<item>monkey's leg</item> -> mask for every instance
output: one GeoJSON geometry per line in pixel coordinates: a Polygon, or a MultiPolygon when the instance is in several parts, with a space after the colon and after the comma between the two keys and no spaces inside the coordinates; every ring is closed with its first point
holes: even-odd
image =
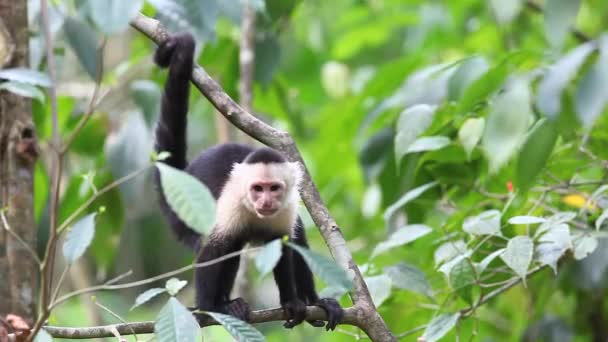
{"type": "Polygon", "coordinates": [[[287,246],[283,246],[282,255],[274,270],[274,278],[279,290],[281,305],[287,316],[287,320],[284,324],[284,328],[291,328],[299,324],[304,320],[306,313],[306,305],[297,295],[296,290],[293,259],[293,250],[287,246]]]}
{"type": "MultiPolygon", "coordinates": [[[[204,267],[196,269],[195,274],[197,301],[197,310],[220,312],[232,315],[242,320],[247,320],[249,317],[249,306],[241,299],[237,299],[232,301],[228,301],[228,297],[238,268],[238,258],[232,258],[227,260],[204,267]]],[[[208,243],[202,247],[202,250],[197,259],[197,263],[205,262],[213,260],[237,250],[242,245],[232,239],[223,237],[221,238],[210,236],[208,243]]]]}
{"type": "MultiPolygon", "coordinates": [[[[325,310],[328,316],[328,320],[327,325],[321,320],[308,321],[308,323],[316,327],[326,326],[326,330],[334,330],[337,325],[341,321],[344,314],[343,310],[338,302],[332,298],[319,298],[316,292],[314,283],[313,274],[301,255],[295,252],[293,258],[294,268],[298,271],[294,274],[298,297],[305,301],[309,305],[319,306],[325,310]]],[[[302,247],[309,248],[301,220],[296,224],[294,237],[292,241],[302,247]]]]}

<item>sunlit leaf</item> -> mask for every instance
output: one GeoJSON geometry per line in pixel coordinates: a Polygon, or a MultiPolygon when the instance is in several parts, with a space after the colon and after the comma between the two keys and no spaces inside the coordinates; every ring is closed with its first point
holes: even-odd
{"type": "Polygon", "coordinates": [[[578,236],[573,239],[573,244],[574,258],[577,260],[581,260],[585,258],[590,254],[595,251],[598,245],[598,239],[592,235],[584,233],[578,234],[578,236]]]}
{"type": "Polygon", "coordinates": [[[433,151],[438,150],[445,147],[450,144],[450,138],[443,136],[430,136],[428,137],[422,137],[415,140],[409,147],[406,153],[412,153],[428,151],[433,151]]]}
{"type": "Polygon", "coordinates": [[[35,70],[24,68],[10,68],[0,70],[0,79],[24,83],[36,86],[49,87],[51,86],[51,81],[49,77],[45,74],[35,70]]]}
{"type": "Polygon", "coordinates": [[[504,253],[505,249],[501,248],[493,252],[485,257],[477,266],[477,270],[478,274],[482,274],[487,268],[491,262],[503,253],[504,253]]]}
{"type": "Polygon", "coordinates": [[[331,259],[327,257],[292,243],[288,242],[287,244],[301,255],[314,274],[318,276],[328,285],[342,288],[346,292],[352,288],[353,284],[351,279],[348,274],[344,269],[331,259]]]}
{"type": "Polygon", "coordinates": [[[440,340],[446,334],[455,326],[458,321],[460,317],[460,313],[456,313],[450,314],[445,313],[434,317],[429,323],[426,328],[423,337],[425,342],[434,342],[440,340]]]}
{"type": "Polygon", "coordinates": [[[378,244],[375,248],[372,254],[372,258],[393,248],[406,244],[426,235],[432,231],[432,228],[422,224],[411,224],[413,225],[408,225],[401,228],[392,233],[386,240],[378,244]]]}
{"type": "Polygon", "coordinates": [[[92,242],[95,232],[95,221],[96,213],[92,213],[84,217],[75,223],[68,233],[63,248],[63,254],[69,264],[71,264],[81,257],[92,242]]]}
{"type": "Polygon", "coordinates": [[[500,256],[507,266],[508,266],[525,282],[527,271],[532,259],[534,248],[533,241],[527,236],[516,236],[510,239],[505,250],[500,256]]]}
{"type": "MultiPolygon", "coordinates": [[[[73,17],[67,17],[64,23],[64,29],[66,36],[68,42],[74,51],[84,69],[90,77],[94,80],[98,79],[99,66],[101,62],[99,56],[97,45],[98,41],[97,33],[85,22],[73,17]]],[[[97,2],[103,4],[104,2],[97,2]]]]}
{"type": "Polygon", "coordinates": [[[558,224],[550,229],[541,236],[539,240],[539,243],[536,248],[537,259],[542,264],[549,265],[557,274],[557,263],[562,256],[567,250],[572,248],[569,225],[565,224],[558,224]]]}
{"type": "Polygon", "coordinates": [[[502,236],[500,222],[501,216],[501,212],[498,210],[488,210],[476,216],[466,218],[463,223],[463,230],[468,233],[475,235],[495,235],[502,236]]]}
{"type": "Polygon", "coordinates": [[[525,191],[530,187],[537,176],[542,170],[550,156],[556,143],[558,135],[557,130],[553,122],[545,118],[541,118],[533,127],[527,137],[520,151],[517,166],[517,180],[516,184],[519,189],[525,191]]]}
{"type": "Polygon", "coordinates": [[[166,305],[161,310],[156,318],[154,328],[156,339],[160,342],[170,342],[181,341],[185,342],[196,341],[199,335],[200,331],[199,325],[191,312],[174,297],[170,297],[166,305]]]}
{"type": "Polygon", "coordinates": [[[282,246],[281,239],[275,239],[265,245],[263,249],[256,255],[255,260],[255,264],[259,272],[261,277],[267,274],[273,270],[278,262],[282,254],[282,246]]]}
{"type": "Polygon", "coordinates": [[[542,223],[547,221],[545,218],[533,216],[514,216],[508,220],[508,223],[517,225],[518,224],[527,224],[525,225],[531,224],[535,224],[542,223]]]}
{"type": "Polygon", "coordinates": [[[44,103],[45,99],[45,96],[43,92],[35,86],[31,84],[14,81],[8,81],[0,83],[0,90],[6,90],[14,94],[25,97],[32,98],[44,103]]]}
{"type": "Polygon", "coordinates": [[[129,309],[131,310],[147,302],[158,295],[166,292],[166,289],[162,288],[152,288],[145,291],[139,295],[136,299],[134,305],[129,309]]]}
{"type": "Polygon", "coordinates": [[[435,109],[434,107],[424,104],[419,104],[405,109],[400,115],[397,124],[397,130],[394,142],[396,159],[399,161],[403,156],[409,152],[410,147],[422,133],[428,129],[432,123],[435,109]]]}
{"type": "Polygon", "coordinates": [[[207,187],[193,176],[162,163],[156,163],[160,174],[162,188],[168,203],[180,218],[190,227],[200,233],[205,235],[209,234],[215,221],[215,201],[207,187]]]}
{"type": "Polygon", "coordinates": [[[463,146],[467,154],[467,158],[470,158],[472,152],[479,142],[482,136],[484,130],[485,124],[485,118],[468,118],[462,125],[458,133],[458,137],[460,142],[463,146]]]}
{"type": "Polygon", "coordinates": [[[166,281],[165,288],[170,295],[173,296],[177,295],[178,292],[187,285],[188,281],[184,280],[180,280],[176,278],[170,278],[170,279],[166,281]]]}
{"type": "Polygon", "coordinates": [[[496,19],[499,24],[504,25],[509,23],[520,13],[523,6],[523,0],[490,0],[489,3],[494,15],[496,19]]]}
{"type": "Polygon", "coordinates": [[[574,97],[575,106],[579,119],[585,127],[590,128],[605,108],[608,101],[608,35],[604,35],[598,39],[600,49],[600,53],[598,58],[595,63],[583,77],[578,86],[575,99],[574,97]]]}
{"type": "Polygon", "coordinates": [[[392,282],[390,277],[386,274],[382,274],[377,276],[365,277],[365,281],[373,301],[376,307],[378,307],[390,296],[391,292],[392,282]]]}
{"type": "Polygon", "coordinates": [[[441,245],[435,250],[434,255],[435,266],[439,266],[445,262],[451,260],[457,256],[463,254],[467,251],[466,243],[462,240],[458,240],[456,241],[450,241],[446,242],[441,245]]]}
{"type": "Polygon", "coordinates": [[[381,205],[382,197],[382,191],[381,187],[376,183],[372,183],[366,190],[363,196],[361,207],[361,211],[364,217],[369,218],[374,216],[379,210],[381,205]]]}
{"type": "Polygon", "coordinates": [[[384,271],[390,278],[394,286],[400,289],[408,290],[433,298],[433,291],[424,273],[416,267],[402,262],[396,265],[385,267],[384,271]]]}
{"type": "Polygon", "coordinates": [[[262,342],[267,340],[259,331],[249,324],[234,317],[230,315],[223,314],[214,312],[207,312],[207,314],[213,318],[223,326],[236,340],[244,342],[262,342]]]}
{"type": "MultiPolygon", "coordinates": [[[[406,193],[396,202],[387,208],[384,214],[384,218],[385,222],[389,225],[389,228],[392,223],[394,215],[403,207],[408,203],[415,199],[431,188],[438,184],[438,182],[431,182],[418,187],[411,190],[406,193]]],[[[389,231],[395,230],[390,228],[389,231]]]]}
{"type": "Polygon", "coordinates": [[[544,4],[544,25],[546,38],[550,45],[556,48],[561,48],[565,39],[568,34],[571,27],[575,22],[580,5],[580,0],[546,0],[544,4]]]}
{"type": "Polygon", "coordinates": [[[530,92],[529,86],[526,80],[522,78],[514,78],[506,87],[504,91],[496,96],[486,121],[485,129],[482,141],[482,145],[485,151],[490,164],[490,171],[495,172],[509,160],[515,153],[525,137],[532,115],[530,92]]]}
{"type": "Polygon", "coordinates": [[[463,95],[465,91],[470,85],[487,71],[489,67],[488,63],[484,57],[475,56],[462,61],[462,62],[450,78],[448,82],[448,99],[452,101],[458,100],[463,95]]]}
{"type": "Polygon", "coordinates": [[[113,34],[121,32],[128,28],[130,20],[134,18],[143,6],[143,0],[131,0],[127,1],[121,0],[107,0],[105,1],[89,0],[87,4],[89,7],[89,15],[97,27],[106,34],[113,34]]]}
{"type": "Polygon", "coordinates": [[[561,110],[561,96],[564,89],[576,75],[580,67],[590,53],[593,51],[594,47],[592,43],[585,43],[574,49],[551,66],[541,81],[538,87],[538,94],[536,100],[536,107],[549,118],[556,118],[561,110]]]}

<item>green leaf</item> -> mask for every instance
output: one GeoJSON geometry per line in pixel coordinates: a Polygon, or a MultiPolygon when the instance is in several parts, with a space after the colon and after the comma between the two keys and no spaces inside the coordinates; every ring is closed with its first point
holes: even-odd
{"type": "Polygon", "coordinates": [[[73,17],[67,17],[64,23],[64,33],[65,31],[67,41],[74,51],[84,69],[93,80],[98,80],[98,71],[100,63],[101,63],[97,45],[98,43],[98,39],[97,35],[89,25],[85,22],[73,17]]]}
{"type": "Polygon", "coordinates": [[[174,297],[170,297],[166,305],[160,311],[156,319],[154,328],[156,337],[159,342],[173,342],[177,341],[184,342],[196,341],[199,337],[200,327],[196,320],[190,311],[185,307],[174,297]]]}
{"type": "Polygon", "coordinates": [[[595,223],[595,227],[598,232],[601,229],[602,225],[608,218],[608,209],[605,209],[602,213],[597,219],[595,223]]]}
{"type": "Polygon", "coordinates": [[[519,225],[525,225],[542,223],[547,221],[545,218],[533,216],[514,216],[508,220],[509,225],[510,224],[519,225]]]}
{"type": "Polygon", "coordinates": [[[92,242],[95,232],[95,221],[96,213],[92,213],[87,215],[75,223],[67,235],[66,240],[63,246],[63,253],[69,265],[71,264],[81,257],[92,242]]]}
{"type": "Polygon", "coordinates": [[[383,253],[393,248],[406,244],[426,235],[432,231],[432,229],[426,225],[420,224],[413,224],[411,225],[407,225],[397,230],[390,235],[387,240],[380,243],[376,246],[372,254],[371,258],[383,253]]]}
{"type": "Polygon", "coordinates": [[[507,0],[509,1],[501,0],[490,0],[489,4],[496,19],[499,24],[504,25],[509,23],[520,13],[523,6],[523,0],[507,0]]]}
{"type": "Polygon", "coordinates": [[[43,328],[39,330],[39,331],[34,339],[34,342],[53,342],[53,339],[51,335],[43,328]]]}
{"type": "Polygon", "coordinates": [[[255,260],[255,264],[260,273],[260,277],[262,277],[270,272],[274,269],[280,258],[282,254],[282,244],[281,239],[275,239],[265,245],[263,249],[257,254],[255,260]]]}
{"type": "Polygon", "coordinates": [[[456,313],[450,314],[445,313],[440,315],[436,316],[431,320],[427,326],[423,335],[425,342],[433,342],[437,341],[447,334],[455,325],[460,317],[460,313],[456,313]]]}
{"type": "Polygon", "coordinates": [[[376,307],[378,307],[389,297],[391,293],[392,281],[390,277],[385,274],[369,277],[365,277],[365,282],[367,286],[373,301],[376,307]]]}
{"type": "Polygon", "coordinates": [[[576,237],[574,237],[573,242],[573,246],[574,258],[577,260],[581,260],[585,258],[590,254],[594,252],[598,245],[598,239],[590,234],[584,233],[578,233],[576,237]]]}
{"type": "Polygon", "coordinates": [[[540,237],[538,246],[536,248],[536,257],[540,263],[548,265],[557,273],[557,263],[559,260],[567,250],[572,248],[569,225],[565,224],[559,224],[552,227],[540,237]]]}
{"type": "Polygon", "coordinates": [[[458,240],[456,241],[450,241],[446,242],[441,245],[435,250],[434,255],[435,266],[438,266],[442,264],[455,258],[456,256],[464,254],[467,249],[466,243],[462,240],[458,240]]]}
{"type": "Polygon", "coordinates": [[[472,289],[472,284],[475,284],[476,278],[475,270],[472,265],[470,260],[464,259],[458,263],[451,268],[449,275],[449,282],[451,287],[458,295],[460,297],[468,303],[471,304],[473,303],[472,289]]]}
{"type": "Polygon", "coordinates": [[[485,74],[474,81],[465,91],[458,104],[457,113],[465,114],[473,110],[480,102],[485,101],[488,97],[501,88],[508,74],[509,70],[507,62],[503,62],[498,65],[488,70],[485,74]]]}
{"type": "Polygon", "coordinates": [[[89,0],[87,4],[88,6],[88,13],[95,24],[101,31],[107,34],[113,34],[122,32],[128,28],[130,20],[134,18],[143,6],[144,0],[132,0],[128,1],[120,0],[107,0],[105,1],[89,0]]]}
{"type": "Polygon", "coordinates": [[[400,115],[397,124],[397,130],[394,143],[396,160],[399,161],[405,154],[409,153],[409,148],[424,131],[429,128],[432,123],[435,109],[434,107],[424,104],[419,104],[405,109],[400,115]]]}
{"type": "Polygon", "coordinates": [[[12,68],[0,70],[0,79],[2,79],[24,83],[36,86],[49,87],[52,85],[50,78],[45,74],[35,70],[24,68],[12,68]]]}
{"type": "Polygon", "coordinates": [[[377,214],[380,208],[382,200],[382,190],[379,184],[374,183],[368,186],[363,196],[363,199],[361,205],[361,211],[364,217],[370,218],[377,214]]]}
{"type": "Polygon", "coordinates": [[[401,289],[408,290],[424,295],[430,298],[433,298],[433,291],[423,272],[415,266],[401,262],[401,263],[391,266],[385,267],[384,271],[390,278],[394,286],[401,289]]]}
{"type": "Polygon", "coordinates": [[[497,257],[503,254],[505,249],[501,248],[493,252],[484,258],[477,266],[477,273],[480,275],[484,272],[492,261],[497,257]]]}
{"type": "Polygon", "coordinates": [[[594,48],[593,43],[585,43],[574,49],[555,63],[550,68],[541,81],[538,87],[538,92],[536,102],[537,108],[549,118],[556,118],[561,110],[561,96],[564,89],[577,74],[580,67],[594,48]]]}
{"type": "Polygon", "coordinates": [[[148,124],[152,124],[160,111],[160,102],[162,93],[160,88],[157,83],[149,80],[137,80],[131,83],[130,88],[131,96],[136,104],[140,107],[148,124]]]}
{"type": "Polygon", "coordinates": [[[574,99],[576,111],[581,122],[586,128],[590,128],[602,112],[608,102],[608,35],[604,34],[598,41],[600,48],[600,53],[597,60],[580,82],[577,89],[576,96],[574,99]]]}
{"type": "Polygon", "coordinates": [[[517,150],[524,138],[532,117],[532,113],[529,84],[524,78],[514,78],[506,87],[505,91],[497,95],[491,108],[488,116],[482,141],[483,146],[490,164],[490,171],[495,172],[506,163],[517,150]]]}
{"type": "Polygon", "coordinates": [[[463,146],[467,154],[467,158],[471,157],[472,152],[479,142],[483,133],[485,125],[485,118],[468,118],[462,125],[458,133],[458,137],[460,142],[463,146]]]}
{"type": "Polygon", "coordinates": [[[162,163],[155,163],[160,173],[161,183],[167,201],[176,214],[191,228],[204,235],[208,235],[211,231],[215,220],[215,201],[212,195],[206,186],[201,182],[192,176],[184,172],[162,163]]]}
{"type": "Polygon", "coordinates": [[[158,295],[167,291],[166,290],[165,288],[152,288],[145,291],[139,295],[136,299],[134,305],[129,309],[131,310],[147,302],[158,295]]]}
{"type": "Polygon", "coordinates": [[[526,277],[528,268],[532,259],[534,248],[533,241],[527,236],[516,236],[510,239],[504,252],[500,257],[505,263],[508,266],[525,282],[525,277],[526,277]]]}
{"type": "Polygon", "coordinates": [[[43,92],[35,86],[25,83],[14,81],[10,81],[6,82],[0,83],[0,90],[6,90],[14,94],[25,97],[35,99],[43,103],[45,102],[45,96],[43,92]]]}
{"type": "Polygon", "coordinates": [[[351,278],[345,270],[331,259],[290,242],[286,243],[301,255],[314,274],[318,275],[327,285],[341,288],[346,292],[352,288],[353,284],[351,278]]]}
{"type": "Polygon", "coordinates": [[[435,181],[423,185],[413,189],[404,194],[400,199],[387,208],[384,214],[384,219],[388,226],[390,231],[394,231],[393,227],[394,223],[393,221],[395,214],[397,214],[401,208],[405,206],[405,205],[418,197],[429,189],[433,187],[439,183],[435,181]]]}
{"type": "Polygon", "coordinates": [[[237,341],[244,342],[251,342],[266,341],[265,337],[257,330],[252,326],[247,323],[236,318],[230,315],[212,312],[205,312],[223,326],[237,341]]]}
{"type": "Polygon", "coordinates": [[[176,278],[171,278],[165,283],[165,288],[170,295],[173,296],[177,295],[177,294],[182,288],[186,286],[188,282],[185,280],[180,280],[176,278]]]}
{"type": "Polygon", "coordinates": [[[474,235],[491,235],[502,236],[501,229],[500,221],[501,217],[501,212],[498,210],[488,210],[476,216],[466,218],[463,223],[463,230],[468,233],[474,235]]]}
{"type": "Polygon", "coordinates": [[[521,149],[517,163],[516,178],[516,187],[523,191],[528,190],[542,170],[550,156],[557,141],[558,133],[554,123],[546,118],[541,118],[533,127],[527,137],[521,149]]]}
{"type": "Polygon", "coordinates": [[[448,99],[451,101],[455,101],[461,98],[466,90],[471,84],[485,73],[486,73],[489,67],[487,60],[483,57],[478,56],[474,56],[464,60],[448,80],[448,99]]]}
{"type": "Polygon", "coordinates": [[[575,23],[580,5],[580,0],[546,0],[544,6],[544,25],[546,38],[552,47],[559,49],[561,48],[568,34],[570,29],[575,23]]]}
{"type": "Polygon", "coordinates": [[[428,151],[433,151],[438,150],[445,147],[450,144],[450,138],[443,136],[430,136],[428,137],[422,137],[415,140],[409,147],[406,153],[414,153],[428,151]]]}

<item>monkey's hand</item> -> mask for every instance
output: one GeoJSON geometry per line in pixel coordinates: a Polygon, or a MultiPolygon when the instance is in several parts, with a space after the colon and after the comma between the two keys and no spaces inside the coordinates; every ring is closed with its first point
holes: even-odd
{"type": "Polygon", "coordinates": [[[290,329],[304,321],[306,314],[306,304],[301,300],[296,298],[281,304],[287,318],[286,322],[284,323],[284,327],[290,329]]]}
{"type": "MultiPolygon", "coordinates": [[[[320,307],[326,311],[328,317],[327,322],[325,326],[327,331],[334,330],[341,321],[344,315],[344,311],[337,301],[333,298],[321,298],[312,304],[319,307],[320,307]]],[[[316,327],[322,327],[324,322],[320,321],[309,321],[310,324],[316,327]],[[321,324],[318,323],[321,322],[321,324]]]]}
{"type": "Polygon", "coordinates": [[[239,298],[234,299],[223,304],[220,308],[220,312],[231,315],[243,321],[247,322],[250,318],[250,309],[249,305],[246,301],[239,297],[239,298]]]}
{"type": "Polygon", "coordinates": [[[170,36],[158,46],[154,56],[154,60],[157,65],[164,68],[174,63],[182,65],[187,64],[191,67],[194,54],[195,42],[193,36],[188,33],[183,33],[170,36]]]}

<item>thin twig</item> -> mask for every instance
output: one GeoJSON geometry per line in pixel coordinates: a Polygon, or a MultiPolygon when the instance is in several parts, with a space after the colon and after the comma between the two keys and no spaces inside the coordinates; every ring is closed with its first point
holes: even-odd
{"type": "Polygon", "coordinates": [[[62,272],[60,277],[58,281],[54,292],[51,298],[53,302],[57,299],[58,295],[64,280],[69,270],[70,266],[71,265],[67,264],[62,272]]]}
{"type": "Polygon", "coordinates": [[[401,339],[402,338],[409,336],[415,333],[425,329],[428,326],[426,325],[423,325],[419,326],[404,332],[397,335],[397,338],[401,339]]]}
{"type": "MultiPolygon", "coordinates": [[[[94,299],[94,304],[111,315],[122,323],[128,325],[128,322],[125,320],[119,315],[107,307],[102,304],[96,299],[94,299]]],[[[135,337],[136,341],[139,340],[135,331],[136,330],[131,329],[131,334],[135,337]]],[[[115,329],[114,334],[115,333],[120,333],[115,329]]]]}
{"type": "Polygon", "coordinates": [[[5,228],[5,230],[9,232],[19,243],[23,245],[25,249],[29,252],[32,257],[37,263],[39,266],[41,263],[41,261],[37,254],[35,250],[19,236],[16,232],[12,230],[5,215],[4,210],[0,210],[0,215],[3,225],[5,228]]]}

